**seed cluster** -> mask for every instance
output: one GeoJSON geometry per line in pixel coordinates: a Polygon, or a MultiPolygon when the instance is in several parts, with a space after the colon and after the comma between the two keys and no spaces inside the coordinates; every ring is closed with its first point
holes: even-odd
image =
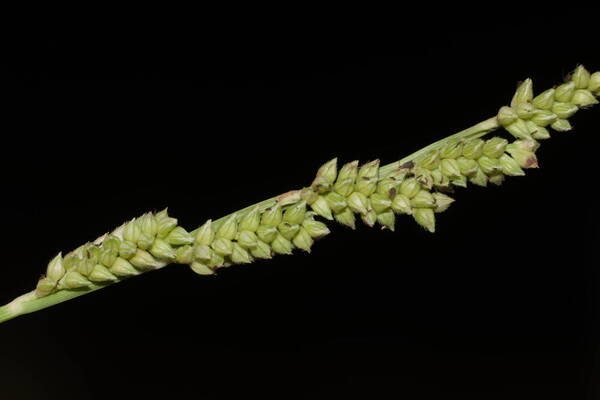
{"type": "Polygon", "coordinates": [[[327,226],[321,222],[314,219],[314,213],[307,210],[306,201],[302,200],[284,206],[282,201],[278,201],[273,205],[263,210],[257,205],[244,215],[232,214],[223,223],[215,227],[211,220],[206,221],[197,231],[193,244],[182,246],[177,252],[177,262],[187,264],[197,273],[202,275],[213,274],[216,268],[237,264],[249,263],[256,259],[268,259],[277,254],[291,254],[296,247],[309,253],[315,239],[321,238],[329,233],[327,226]]]}
{"type": "Polygon", "coordinates": [[[199,275],[213,274],[217,268],[271,258],[274,254],[290,254],[296,248],[309,252],[315,240],[328,234],[329,230],[325,224],[313,218],[317,215],[355,229],[357,215],[368,226],[380,225],[393,231],[399,214],[411,215],[416,222],[431,232],[435,231],[435,214],[446,210],[454,200],[446,194],[456,187],[465,187],[470,183],[486,187],[488,182],[499,185],[508,176],[524,175],[523,169],[538,167],[535,151],[539,148],[539,141],[550,138],[548,127],[560,132],[572,129],[568,120],[577,110],[599,103],[595,96],[600,96],[600,72],[590,73],[580,65],[562,85],[545,91],[534,97],[531,79],[527,79],[518,86],[510,105],[499,109],[497,120],[515,139],[511,142],[498,136],[485,140],[476,137],[451,141],[391,171],[382,172],[378,159],[359,166],[358,160],[348,163],[337,169],[337,158],[325,163],[318,171],[312,184],[288,198],[278,198],[267,208],[259,206],[231,215],[224,220],[213,222],[209,220],[191,234],[179,225],[177,219],[170,217],[166,209],[157,213],[148,213],[123,225],[93,242],[84,245],[64,256],[59,254],[49,263],[46,273],[38,282],[35,293],[39,298],[64,289],[86,289],[98,284],[106,284],[175,262],[189,265],[199,275]]]}
{"type": "Polygon", "coordinates": [[[498,121],[510,134],[519,139],[528,140],[540,140],[549,138],[550,134],[547,127],[551,127],[555,131],[564,132],[573,129],[568,119],[580,109],[599,103],[595,96],[600,96],[600,71],[591,74],[582,66],[578,66],[563,84],[545,91],[534,97],[532,81],[528,79],[521,83],[514,95],[510,105],[501,108],[498,114],[498,121]]]}
{"type": "Polygon", "coordinates": [[[178,225],[177,219],[169,217],[166,209],[157,213],[148,213],[121,226],[109,234],[105,234],[94,242],[85,244],[63,257],[62,254],[57,255],[48,265],[45,277],[39,280],[36,289],[36,296],[42,297],[61,289],[73,289],[88,288],[96,284],[108,283],[146,271],[162,267],[176,260],[176,255],[179,248],[187,244],[193,243],[194,237],[183,228],[178,225]]]}
{"type": "Polygon", "coordinates": [[[335,221],[355,229],[357,214],[367,226],[373,226],[377,223],[390,230],[394,230],[396,214],[411,214],[417,222],[433,231],[435,218],[433,213],[445,210],[453,200],[442,193],[433,194],[423,186],[413,172],[414,163],[402,166],[383,178],[379,173],[379,160],[369,162],[359,167],[357,160],[344,165],[337,172],[337,160],[335,159],[323,165],[319,170],[315,179],[310,187],[303,190],[303,195],[314,212],[324,218],[335,221]]]}
{"type": "Polygon", "coordinates": [[[502,107],[497,116],[498,122],[515,138],[512,142],[500,137],[493,137],[487,140],[476,138],[449,141],[440,148],[431,151],[381,177],[378,159],[359,167],[357,160],[346,164],[337,173],[336,160],[332,160],[321,167],[314,182],[306,191],[306,197],[311,207],[318,215],[354,228],[357,214],[368,227],[378,223],[384,228],[394,230],[396,214],[411,214],[416,222],[431,232],[435,231],[435,213],[445,211],[454,200],[445,194],[457,187],[466,187],[468,183],[485,186],[489,183],[500,185],[507,176],[522,176],[525,168],[538,168],[538,163],[535,153],[541,143],[537,141],[551,138],[547,126],[560,132],[572,129],[568,120],[577,110],[599,103],[595,96],[600,96],[600,72],[590,74],[583,66],[579,66],[564,84],[544,92],[534,98],[531,78],[520,84],[514,95],[510,106],[502,107]]]}

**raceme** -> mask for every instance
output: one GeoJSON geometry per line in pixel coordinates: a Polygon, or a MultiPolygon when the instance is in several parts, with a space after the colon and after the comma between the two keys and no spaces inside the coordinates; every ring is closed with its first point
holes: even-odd
{"type": "Polygon", "coordinates": [[[444,211],[455,201],[448,195],[454,188],[475,185],[501,184],[507,176],[523,176],[526,169],[539,167],[536,153],[542,141],[550,138],[551,131],[564,132],[573,129],[569,120],[577,111],[597,104],[600,93],[600,72],[591,73],[579,65],[563,84],[534,95],[532,79],[524,80],[518,87],[509,105],[501,107],[497,115],[470,128],[441,140],[399,161],[383,166],[376,160],[362,164],[353,160],[338,168],[337,159],[332,159],[321,166],[310,186],[282,194],[214,221],[209,220],[190,233],[165,210],[155,213],[149,212],[66,254],[59,253],[49,262],[44,276],[38,281],[35,289],[0,308],[0,322],[56,304],[145,272],[161,268],[172,263],[187,264],[195,272],[202,275],[212,275],[220,268],[293,253],[295,249],[310,252],[314,242],[331,232],[322,220],[333,221],[354,229],[358,220],[370,227],[377,225],[393,231],[399,216],[408,215],[428,231],[435,232],[436,214],[444,211]],[[508,139],[498,136],[482,139],[487,134],[501,127],[508,133],[508,139]]]}

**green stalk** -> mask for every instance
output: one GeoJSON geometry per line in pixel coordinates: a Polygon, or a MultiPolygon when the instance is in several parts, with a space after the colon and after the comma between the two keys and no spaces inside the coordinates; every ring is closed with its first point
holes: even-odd
{"type": "MultiPolygon", "coordinates": [[[[35,297],[35,291],[29,292],[17,298],[0,308],[0,323],[9,320],[18,316],[40,310],[100,289],[109,285],[108,283],[103,285],[94,285],[90,288],[71,290],[61,290],[50,295],[39,298],[35,297]]],[[[407,162],[414,161],[423,155],[435,149],[441,148],[448,142],[459,139],[469,139],[481,137],[491,132],[500,126],[496,117],[492,117],[469,128],[438,141],[400,160],[381,167],[380,172],[382,177],[388,176],[391,172],[407,162]]],[[[273,205],[277,200],[287,199],[290,203],[299,200],[299,190],[295,190],[278,196],[273,197],[245,208],[236,213],[241,216],[258,206],[261,211],[266,209],[273,205]]],[[[212,222],[217,229],[232,213],[212,222]]],[[[192,234],[197,233],[194,230],[192,234]]]]}
{"type": "Polygon", "coordinates": [[[531,78],[520,83],[509,105],[501,107],[497,115],[462,131],[438,141],[398,161],[380,167],[378,159],[358,167],[358,160],[345,165],[337,173],[337,160],[333,159],[322,165],[310,187],[284,193],[243,209],[214,221],[208,221],[190,234],[164,210],[158,213],[147,213],[124,224],[93,242],[84,244],[63,257],[61,252],[48,264],[45,275],[38,280],[35,290],[17,298],[0,309],[0,323],[20,315],[36,311],[102,288],[113,282],[153,269],[162,268],[169,262],[188,264],[193,271],[201,275],[214,274],[215,268],[251,262],[255,259],[271,258],[273,254],[291,254],[294,248],[309,252],[314,240],[329,234],[329,229],[320,221],[314,220],[315,215],[354,228],[357,214],[368,227],[377,224],[394,231],[396,214],[410,214],[419,225],[431,232],[435,231],[435,213],[443,212],[454,200],[443,193],[444,188],[466,187],[467,183],[484,186],[490,183],[500,185],[507,176],[523,176],[525,169],[539,167],[535,153],[540,144],[538,140],[550,139],[549,127],[555,132],[571,131],[572,126],[568,119],[577,111],[600,103],[600,71],[591,73],[579,65],[564,83],[534,96],[531,78]],[[511,143],[499,137],[486,140],[475,140],[502,126],[515,139],[511,143]],[[308,204],[312,210],[309,214],[305,211],[308,204]]]}

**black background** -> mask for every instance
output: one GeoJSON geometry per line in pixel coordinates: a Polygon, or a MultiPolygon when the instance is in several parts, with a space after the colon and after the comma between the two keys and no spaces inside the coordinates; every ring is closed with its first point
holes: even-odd
{"type": "MultiPolygon", "coordinates": [[[[540,169],[493,187],[457,191],[457,202],[438,218],[438,232],[429,235],[407,217],[400,218],[395,233],[360,226],[355,232],[335,226],[331,235],[314,246],[312,254],[297,254],[224,270],[215,277],[198,277],[188,268],[175,265],[0,325],[0,398],[9,399],[195,398],[199,399],[268,398],[291,399],[393,398],[426,399],[596,399],[600,394],[598,332],[598,200],[594,193],[600,120],[597,107],[573,117],[574,132],[556,134],[539,149],[540,169]]],[[[476,17],[426,9],[397,15],[381,10],[379,16],[333,17],[321,23],[287,14],[271,26],[252,17],[214,21],[210,15],[184,22],[165,14],[128,30],[106,21],[85,30],[86,20],[73,30],[57,26],[35,32],[24,29],[11,34],[3,68],[8,90],[2,161],[4,231],[0,304],[32,289],[48,260],[61,249],[66,252],[141,213],[168,207],[187,229],[280,193],[309,184],[320,164],[335,156],[342,162],[379,158],[385,164],[491,116],[510,99],[518,81],[531,76],[538,92],[560,82],[578,63],[600,70],[598,34],[586,19],[591,10],[537,12],[524,19],[511,9],[493,19],[486,10],[476,17]]]]}

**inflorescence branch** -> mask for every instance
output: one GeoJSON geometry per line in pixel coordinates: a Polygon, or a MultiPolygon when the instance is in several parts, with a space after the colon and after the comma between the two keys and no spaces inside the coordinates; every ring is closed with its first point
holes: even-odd
{"type": "Polygon", "coordinates": [[[310,186],[288,192],[243,209],[214,221],[209,220],[190,233],[164,210],[157,213],[147,213],[64,255],[60,253],[48,263],[45,274],[38,282],[36,288],[0,308],[0,322],[54,305],[148,271],[155,270],[172,263],[187,264],[195,273],[209,276],[219,269],[233,265],[249,263],[256,259],[269,259],[278,254],[292,254],[294,248],[310,252],[314,242],[331,232],[322,220],[334,221],[354,229],[358,218],[369,227],[380,225],[382,229],[394,230],[398,215],[408,215],[428,231],[435,232],[435,215],[446,210],[454,200],[448,195],[457,187],[467,187],[469,183],[485,187],[488,183],[500,185],[507,176],[522,176],[525,169],[539,167],[536,153],[541,141],[550,138],[550,128],[558,133],[572,130],[569,118],[579,110],[597,104],[600,93],[600,72],[591,73],[579,65],[563,84],[534,96],[531,78],[519,84],[509,106],[501,107],[497,115],[458,133],[434,143],[398,161],[383,166],[376,160],[360,165],[356,160],[338,167],[336,158],[321,166],[310,186]],[[481,138],[500,127],[504,128],[509,139],[497,136],[485,140],[481,138]]]}

